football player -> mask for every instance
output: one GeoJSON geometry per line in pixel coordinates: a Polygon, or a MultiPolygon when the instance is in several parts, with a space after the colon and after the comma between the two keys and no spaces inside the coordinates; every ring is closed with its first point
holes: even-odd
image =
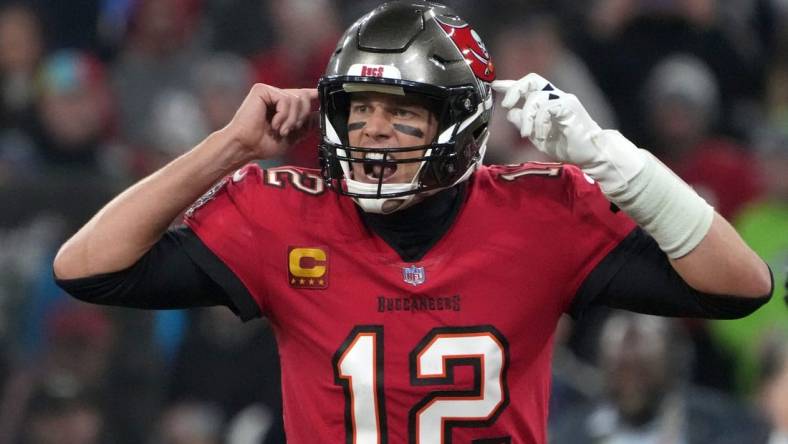
{"type": "Polygon", "coordinates": [[[729,318],[745,316],[770,298],[772,283],[769,269],[707,203],[645,150],[638,149],[617,131],[600,129],[575,97],[533,73],[518,80],[495,81],[494,65],[479,35],[450,9],[437,4],[411,1],[385,3],[360,19],[342,37],[317,89],[286,89],[256,84],[230,123],[185,154],[119,195],[62,246],[53,264],[59,284],[76,297],[98,303],[150,308],[226,305],[245,320],[265,315],[273,325],[281,356],[285,427],[289,442],[402,443],[545,443],[552,345],[556,323],[563,312],[579,317],[588,306],[599,304],[660,315],[729,318]],[[499,92],[509,120],[540,149],[561,163],[482,166],[495,90],[499,92]],[[315,126],[311,115],[318,102],[322,172],[285,166],[263,170],[250,161],[274,157],[315,126]],[[186,210],[186,227],[168,230],[169,223],[186,210]]]}

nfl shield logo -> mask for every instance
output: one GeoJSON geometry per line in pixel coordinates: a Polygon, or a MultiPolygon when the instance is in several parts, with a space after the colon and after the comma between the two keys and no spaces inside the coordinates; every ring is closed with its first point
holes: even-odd
{"type": "Polygon", "coordinates": [[[403,278],[406,283],[416,286],[424,283],[425,279],[425,271],[424,267],[420,266],[413,265],[413,266],[403,268],[403,278]]]}

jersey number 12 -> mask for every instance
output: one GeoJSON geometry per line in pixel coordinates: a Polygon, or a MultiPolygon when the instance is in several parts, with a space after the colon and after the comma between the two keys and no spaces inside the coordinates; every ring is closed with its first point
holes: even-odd
{"type": "MultiPolygon", "coordinates": [[[[421,386],[453,384],[454,367],[460,365],[472,366],[474,373],[473,389],[461,391],[433,391],[411,408],[409,415],[409,441],[413,444],[447,444],[451,442],[451,428],[467,426],[482,427],[491,425],[508,403],[508,392],[506,386],[506,372],[508,361],[508,345],[503,336],[491,325],[469,327],[445,327],[432,329],[409,354],[410,385],[421,386]]],[[[346,444],[387,444],[387,434],[383,371],[383,327],[378,325],[356,326],[334,355],[335,383],[343,387],[345,395],[346,444]]]]}

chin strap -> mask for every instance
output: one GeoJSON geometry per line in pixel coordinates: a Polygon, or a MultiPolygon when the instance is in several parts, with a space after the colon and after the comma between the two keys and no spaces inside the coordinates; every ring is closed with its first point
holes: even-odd
{"type": "MultiPolygon", "coordinates": [[[[407,207],[413,204],[416,194],[393,198],[366,198],[354,197],[353,199],[363,211],[370,213],[381,214],[387,214],[407,207]]],[[[348,192],[356,194],[367,195],[373,195],[377,193],[379,184],[362,182],[351,179],[345,179],[348,192]]],[[[394,193],[408,192],[416,188],[417,184],[413,183],[393,183],[381,185],[381,192],[389,194],[394,193]]]]}
{"type": "Polygon", "coordinates": [[[353,198],[355,202],[364,212],[374,214],[389,214],[394,212],[411,206],[415,203],[413,198],[417,195],[411,195],[400,198],[375,199],[363,198],[353,198]]]}

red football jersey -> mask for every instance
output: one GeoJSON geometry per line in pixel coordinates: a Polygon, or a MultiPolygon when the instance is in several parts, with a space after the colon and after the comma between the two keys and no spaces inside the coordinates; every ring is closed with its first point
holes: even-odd
{"type": "Polygon", "coordinates": [[[546,443],[552,340],[557,321],[590,271],[635,227],[623,212],[613,212],[596,185],[575,167],[535,163],[512,167],[482,167],[470,178],[464,203],[449,231],[416,263],[405,263],[391,247],[364,225],[351,199],[326,190],[317,171],[283,167],[262,170],[256,166],[246,166],[202,198],[188,214],[187,223],[243,283],[274,328],[281,358],[286,435],[290,443],[530,443],[546,443]]]}

